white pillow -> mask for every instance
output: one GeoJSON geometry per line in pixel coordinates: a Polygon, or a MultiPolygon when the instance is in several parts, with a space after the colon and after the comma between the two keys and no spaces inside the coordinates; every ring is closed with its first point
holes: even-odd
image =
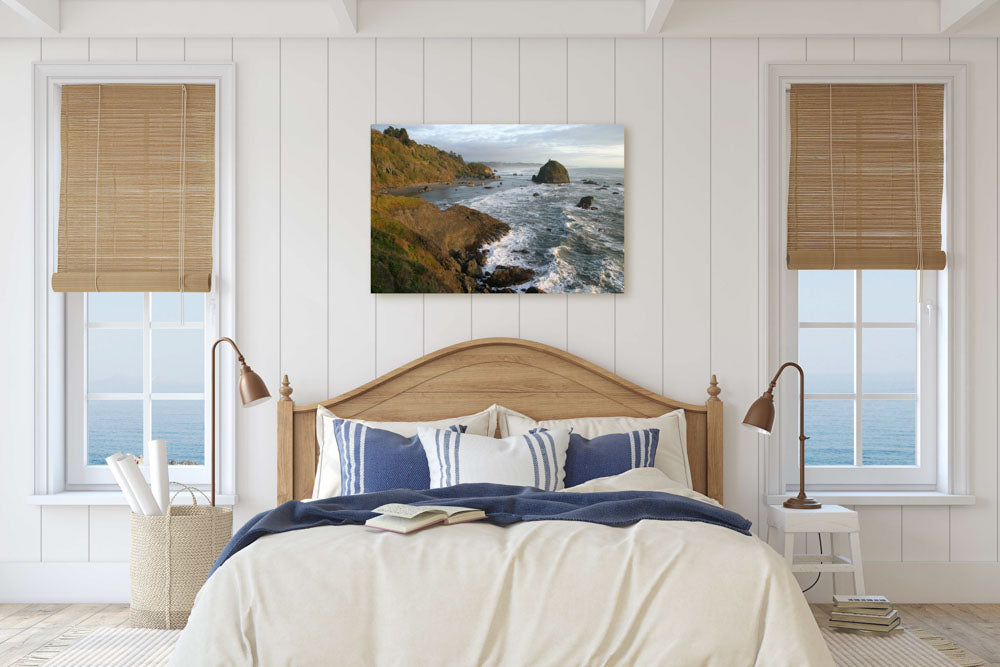
{"type": "Polygon", "coordinates": [[[428,461],[431,488],[440,488],[468,482],[485,482],[534,487],[550,491],[562,489],[564,485],[566,454],[569,442],[569,430],[557,429],[499,439],[466,433],[426,428],[420,428],[418,434],[428,461]]]}
{"type": "Polygon", "coordinates": [[[588,440],[603,435],[655,428],[660,430],[654,466],[675,481],[683,483],[688,489],[693,488],[687,452],[685,415],[682,408],[654,418],[622,417],[600,417],[537,421],[525,415],[498,405],[500,433],[502,437],[524,434],[535,428],[566,428],[588,440]]]}
{"type": "Polygon", "coordinates": [[[629,490],[640,491],[656,491],[670,493],[697,500],[721,507],[717,501],[686,487],[682,484],[669,478],[661,471],[654,468],[635,468],[616,475],[593,479],[578,485],[562,489],[563,492],[578,492],[582,493],[605,492],[613,492],[629,490]]]}
{"type": "MultiPolygon", "coordinates": [[[[319,455],[314,483],[313,498],[325,498],[341,495],[341,475],[339,451],[333,433],[333,420],[340,418],[323,406],[318,406],[316,414],[316,433],[319,446],[319,455]]],[[[476,414],[435,421],[421,422],[380,422],[351,419],[370,428],[383,429],[407,437],[415,437],[420,427],[437,428],[447,428],[453,425],[465,425],[467,433],[484,436],[495,434],[497,424],[498,405],[494,405],[476,414]]]]}

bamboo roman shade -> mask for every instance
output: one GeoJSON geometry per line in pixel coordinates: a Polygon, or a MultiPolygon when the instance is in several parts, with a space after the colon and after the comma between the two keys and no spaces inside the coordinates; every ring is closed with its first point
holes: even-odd
{"type": "Polygon", "coordinates": [[[61,86],[61,182],[59,198],[58,250],[57,271],[52,277],[53,291],[179,291],[208,292],[211,286],[213,225],[215,190],[215,86],[210,84],[91,84],[61,86]]]}
{"type": "Polygon", "coordinates": [[[790,154],[787,232],[787,265],[789,269],[944,269],[946,262],[941,229],[944,176],[944,85],[937,84],[792,84],[789,91],[790,127],[790,154]]]}

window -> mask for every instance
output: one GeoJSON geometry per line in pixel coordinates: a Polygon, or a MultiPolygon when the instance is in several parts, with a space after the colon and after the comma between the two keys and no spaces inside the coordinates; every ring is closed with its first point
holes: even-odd
{"type": "MultiPolygon", "coordinates": [[[[166,439],[171,481],[201,485],[209,483],[209,344],[220,336],[234,334],[234,245],[233,224],[234,72],[232,64],[79,64],[35,64],[36,267],[35,280],[35,497],[45,505],[47,497],[65,492],[118,491],[104,460],[117,450],[141,456],[150,439],[166,439]],[[152,142],[152,127],[167,146],[174,135],[184,137],[177,152],[121,148],[152,142]],[[150,105],[140,93],[157,95],[169,89],[175,93],[164,105],[150,105]],[[160,190],[146,186],[150,174],[166,185],[160,190]],[[67,172],[72,172],[71,187],[63,188],[67,172]],[[180,208],[170,203],[182,191],[180,208]],[[90,131],[107,123],[108,133],[90,131]],[[161,158],[155,165],[148,164],[153,153],[161,158]]],[[[224,498],[235,493],[235,375],[223,372],[217,379],[217,491],[224,498]]],[[[219,351],[221,368],[234,367],[230,350],[219,351]]],[[[89,503],[93,498],[84,494],[50,501],[89,503]]]]}
{"type": "MultiPolygon", "coordinates": [[[[965,323],[967,282],[964,190],[966,70],[964,65],[802,65],[768,64],[765,123],[767,177],[762,183],[767,218],[762,245],[768,261],[762,263],[762,339],[766,345],[760,369],[763,383],[783,361],[797,360],[805,370],[806,481],[812,491],[968,493],[965,323]],[[871,152],[838,133],[853,132],[852,122],[837,122],[851,102],[830,91],[830,84],[851,84],[854,93],[867,83],[922,94],[921,84],[943,85],[943,151],[919,153],[938,159],[939,181],[933,181],[934,172],[884,171],[865,157],[871,152]],[[795,239],[790,238],[791,88],[797,84],[818,84],[823,93],[809,109],[832,129],[814,128],[815,146],[802,143],[794,160],[811,159],[816,189],[795,190],[795,239]],[[888,179],[903,192],[909,179],[926,176],[940,189],[939,235],[934,235],[933,205],[924,205],[914,216],[895,207],[883,215],[895,226],[881,230],[879,209],[887,192],[878,179],[888,179]],[[948,257],[944,270],[917,270],[945,264],[935,245],[948,257]],[[854,249],[852,235],[860,235],[863,251],[854,249]],[[818,191],[820,200],[802,199],[818,191]],[[905,234],[915,229],[916,243],[905,234]]],[[[798,488],[798,386],[789,378],[778,384],[776,426],[769,440],[767,494],[774,497],[798,488]]],[[[857,141],[882,140],[874,127],[857,141]]],[[[865,131],[864,114],[857,116],[859,132],[865,131]]],[[[800,189],[803,173],[795,174],[800,189]]],[[[916,185],[921,197],[930,194],[916,185]]]]}
{"type": "Polygon", "coordinates": [[[67,483],[72,484],[100,484],[109,482],[104,460],[118,450],[144,458],[144,445],[151,439],[166,439],[173,481],[207,482],[205,465],[208,440],[206,390],[208,379],[205,362],[209,337],[215,328],[206,317],[214,293],[164,293],[114,292],[75,294],[71,296],[67,321],[67,368],[71,379],[67,384],[67,483]]]}
{"type": "Polygon", "coordinates": [[[805,401],[806,465],[813,468],[809,477],[814,483],[863,482],[921,483],[934,481],[936,463],[937,351],[935,303],[937,272],[878,270],[794,271],[797,291],[795,344],[799,363],[805,368],[805,401]]]}

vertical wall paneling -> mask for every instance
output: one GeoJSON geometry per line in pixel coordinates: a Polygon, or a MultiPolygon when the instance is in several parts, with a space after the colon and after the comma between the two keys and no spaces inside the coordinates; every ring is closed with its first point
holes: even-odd
{"type": "Polygon", "coordinates": [[[189,61],[230,61],[233,56],[233,40],[228,38],[186,38],[185,43],[185,59],[189,61]]]}
{"type": "Polygon", "coordinates": [[[329,116],[330,146],[330,253],[329,257],[330,293],[329,334],[331,395],[336,395],[365,383],[376,376],[376,297],[370,293],[369,242],[370,160],[369,126],[375,119],[375,79],[376,47],[374,39],[336,39],[330,41],[330,85],[331,95],[329,116]]]}
{"type": "Polygon", "coordinates": [[[87,61],[89,57],[89,40],[85,38],[42,38],[41,43],[41,57],[43,61],[56,63],[63,62],[72,62],[87,61]]]}
{"type": "Polygon", "coordinates": [[[902,506],[901,555],[903,561],[929,562],[949,560],[949,507],[944,507],[902,506]]]}
{"type": "Polygon", "coordinates": [[[857,37],[854,41],[854,62],[897,63],[902,60],[902,46],[900,38],[888,37],[857,37]]]}
{"type": "Polygon", "coordinates": [[[92,62],[131,62],[136,60],[137,52],[137,40],[133,38],[91,38],[89,56],[92,62]]]}
{"type": "MultiPolygon", "coordinates": [[[[471,41],[471,105],[472,123],[517,123],[519,119],[519,39],[484,39],[476,38],[471,41]]],[[[497,294],[471,295],[472,338],[498,336],[517,337],[519,333],[519,299],[518,295],[497,294]]]]}
{"type": "Polygon", "coordinates": [[[854,39],[838,37],[837,38],[809,37],[806,45],[807,51],[806,56],[809,62],[852,62],[854,58],[854,39]]]}
{"type": "MultiPolygon", "coordinates": [[[[239,65],[236,70],[237,81],[236,150],[237,155],[235,219],[236,223],[236,320],[238,343],[277,401],[282,369],[280,363],[280,323],[274,314],[280,312],[282,282],[280,273],[281,221],[280,191],[281,175],[280,42],[276,39],[236,39],[232,48],[239,65]]],[[[235,509],[235,523],[240,524],[255,514],[273,505],[276,476],[274,461],[275,445],[271,434],[276,433],[276,409],[272,402],[263,405],[236,411],[237,425],[236,488],[240,500],[235,509]]]]}
{"type": "MultiPolygon", "coordinates": [[[[410,124],[423,122],[424,112],[423,80],[424,74],[424,39],[378,39],[377,44],[377,77],[376,114],[378,123],[410,124]]],[[[403,294],[380,294],[377,298],[377,368],[380,375],[422,355],[424,351],[423,334],[423,295],[403,294]]]]}
{"type": "MultiPolygon", "coordinates": [[[[519,119],[521,123],[565,123],[567,118],[567,39],[521,39],[519,56],[520,106],[519,119]]],[[[565,349],[567,338],[567,295],[541,295],[533,294],[519,296],[520,316],[520,336],[529,339],[565,349]]]]}
{"type": "Polygon", "coordinates": [[[859,515],[863,561],[900,561],[902,549],[901,524],[901,508],[897,506],[860,506],[855,508],[859,515]]]}
{"type": "Polygon", "coordinates": [[[137,44],[137,60],[148,62],[182,62],[185,58],[185,44],[183,38],[139,38],[137,44]]]}
{"type": "MultiPolygon", "coordinates": [[[[471,112],[472,78],[471,65],[471,40],[462,38],[454,39],[426,39],[424,45],[424,105],[423,122],[428,123],[468,123],[472,121],[471,112]]],[[[429,294],[424,297],[424,354],[454,343],[471,339],[472,334],[472,316],[471,295],[439,294],[429,294]]]]}
{"type": "Polygon", "coordinates": [[[625,294],[615,296],[615,371],[629,380],[660,393],[663,387],[663,282],[662,153],[663,114],[662,40],[616,40],[616,120],[625,126],[627,183],[625,192],[626,230],[626,255],[625,294]]]}
{"type": "MultiPolygon", "coordinates": [[[[0,363],[7,376],[19,380],[0,384],[0,423],[4,424],[4,437],[2,441],[4,481],[0,486],[0,536],[0,560],[34,561],[40,558],[40,508],[25,505],[23,498],[33,492],[34,468],[32,448],[25,443],[33,443],[34,352],[33,331],[31,326],[0,327],[0,363]]],[[[40,58],[40,39],[0,39],[0,97],[8,102],[0,106],[0,131],[3,135],[0,157],[0,195],[6,220],[21,222],[5,225],[5,245],[18,251],[7,254],[0,264],[0,285],[30,285],[34,283],[33,248],[33,171],[25,166],[32,154],[32,87],[30,63],[40,58]]],[[[2,293],[5,315],[20,322],[31,322],[34,310],[32,290],[6,290],[2,293]]]]}
{"type": "Polygon", "coordinates": [[[955,63],[969,63],[967,118],[971,149],[967,161],[967,261],[969,274],[967,304],[968,350],[973,351],[975,361],[969,365],[969,405],[968,446],[975,448],[971,453],[971,488],[976,497],[976,505],[951,508],[951,559],[961,561],[997,561],[997,436],[997,260],[997,66],[997,41],[992,39],[952,39],[950,56],[955,63]]]}
{"type": "MultiPolygon", "coordinates": [[[[595,123],[610,124],[615,122],[614,39],[569,39],[567,50],[567,123],[595,123]]],[[[614,368],[614,317],[615,295],[572,294],[567,296],[567,350],[605,368],[614,368]]],[[[602,191],[595,194],[595,205],[600,206],[601,196],[611,196],[602,191]]]]}
{"type": "Polygon", "coordinates": [[[87,561],[89,556],[88,549],[89,524],[88,519],[89,508],[85,506],[42,506],[41,517],[42,534],[41,547],[41,560],[52,562],[74,562],[87,561]]]}
{"type": "Polygon", "coordinates": [[[710,364],[711,284],[710,230],[711,222],[711,41],[707,39],[666,39],[663,43],[663,231],[662,254],[663,278],[663,356],[664,390],[670,396],[696,403],[704,402],[711,373],[717,370],[724,389],[727,378],[724,369],[713,369],[710,364]]]}
{"type": "Polygon", "coordinates": [[[902,57],[904,62],[945,62],[949,60],[950,43],[948,38],[922,37],[903,37],[902,42],[902,57]]]}
{"type": "MultiPolygon", "coordinates": [[[[768,65],[776,63],[801,63],[806,61],[806,40],[802,38],[770,38],[758,40],[760,92],[758,119],[760,128],[758,164],[759,202],[758,212],[761,231],[758,250],[759,274],[758,316],[762,327],[766,324],[768,331],[776,334],[764,336],[759,342],[758,383],[765,382],[771,377],[780,358],[777,332],[780,326],[780,319],[777,314],[782,295],[780,281],[770,281],[769,254],[773,245],[768,217],[771,204],[780,205],[781,193],[780,183],[772,183],[768,175],[767,152],[770,122],[767,96],[763,94],[767,89],[768,65]]],[[[782,435],[777,431],[772,437],[758,436],[758,457],[759,515],[763,521],[766,516],[766,493],[782,493],[780,474],[769,475],[768,471],[780,470],[782,435]]]]}
{"type": "Polygon", "coordinates": [[[89,561],[94,562],[127,562],[129,558],[130,542],[129,525],[130,509],[126,506],[90,506],[89,511],[89,561]]]}
{"type": "Polygon", "coordinates": [[[327,352],[328,332],[328,259],[327,178],[328,150],[327,85],[328,41],[324,39],[280,40],[280,195],[281,343],[280,372],[289,374],[297,402],[304,403],[329,397],[327,352]]]}
{"type": "Polygon", "coordinates": [[[712,153],[711,246],[712,283],[711,288],[711,359],[713,371],[718,372],[727,408],[724,414],[724,468],[726,505],[751,519],[758,528],[758,479],[745,474],[746,470],[758,470],[758,436],[740,425],[744,408],[760,394],[761,380],[758,376],[758,256],[758,98],[757,41],[750,39],[722,39],[712,41],[711,80],[712,153]]]}

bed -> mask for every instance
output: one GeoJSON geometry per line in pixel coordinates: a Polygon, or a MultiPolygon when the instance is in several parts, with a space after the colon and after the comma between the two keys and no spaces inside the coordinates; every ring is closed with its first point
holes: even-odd
{"type": "MultiPolygon", "coordinates": [[[[706,523],[643,520],[623,528],[570,521],[521,522],[505,527],[480,523],[446,527],[408,536],[379,532],[363,526],[320,526],[261,538],[226,561],[203,587],[174,655],[172,664],[372,664],[383,665],[572,664],[825,665],[833,663],[794,577],[778,554],[757,538],[706,523]]],[[[676,482],[652,467],[586,482],[580,492],[656,491],[714,504],[722,504],[722,400],[714,375],[704,405],[688,404],[655,394],[564,351],[524,340],[493,338],[462,343],[431,353],[354,390],[320,403],[296,406],[287,375],[278,402],[277,501],[304,500],[311,496],[318,457],[315,414],[321,405],[343,418],[388,421],[434,420],[473,413],[497,403],[537,419],[615,416],[655,417],[675,408],[684,410],[691,486],[676,482]]]]}

